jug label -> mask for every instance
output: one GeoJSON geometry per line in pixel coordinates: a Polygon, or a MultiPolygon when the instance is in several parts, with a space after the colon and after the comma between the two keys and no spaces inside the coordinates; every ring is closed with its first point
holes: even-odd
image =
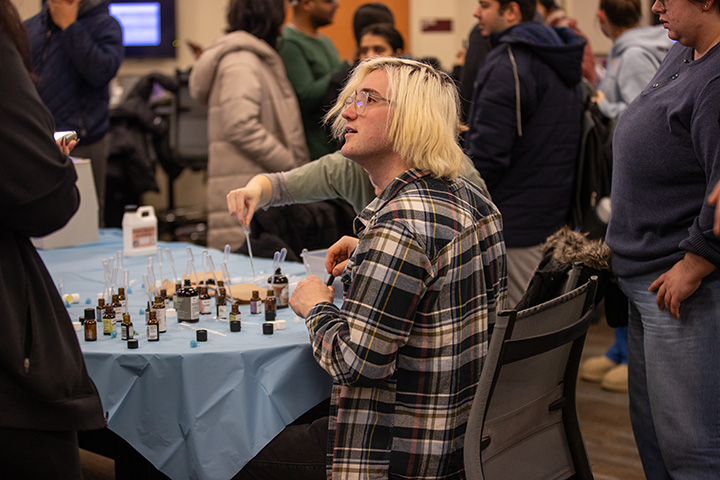
{"type": "Polygon", "coordinates": [[[156,226],[148,226],[146,227],[140,227],[132,229],[132,244],[133,248],[138,248],[154,246],[156,245],[156,226]]]}

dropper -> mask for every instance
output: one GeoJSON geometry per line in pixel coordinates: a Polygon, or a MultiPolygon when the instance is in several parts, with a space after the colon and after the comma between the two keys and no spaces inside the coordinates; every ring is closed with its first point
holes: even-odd
{"type": "Polygon", "coordinates": [[[234,299],[232,293],[232,286],[228,269],[226,261],[221,264],[221,268],[224,280],[227,285],[227,292],[230,298],[234,303],[234,299]]]}
{"type": "Polygon", "coordinates": [[[215,274],[215,269],[214,262],[212,258],[208,252],[207,254],[207,264],[210,271],[215,282],[216,290],[218,285],[218,281],[215,274]]]}
{"type": "Polygon", "coordinates": [[[196,282],[196,285],[199,285],[199,279],[194,266],[194,258],[191,247],[187,245],[186,249],[188,257],[188,269],[187,273],[189,278],[193,278],[189,275],[192,273],[194,274],[196,282]]]}
{"type": "Polygon", "coordinates": [[[157,251],[158,265],[159,270],[160,288],[162,288],[162,284],[164,279],[163,274],[163,256],[162,249],[161,247],[157,247],[157,251]]]}
{"type": "Polygon", "coordinates": [[[173,257],[170,248],[166,248],[165,250],[167,257],[169,260],[173,274],[173,283],[177,283],[177,279],[178,279],[175,268],[173,257]]]}
{"type": "Polygon", "coordinates": [[[246,238],[249,256],[251,264],[252,274],[253,272],[253,278],[254,278],[256,274],[255,275],[253,256],[251,244],[249,227],[248,225],[244,225],[244,231],[246,238]]]}

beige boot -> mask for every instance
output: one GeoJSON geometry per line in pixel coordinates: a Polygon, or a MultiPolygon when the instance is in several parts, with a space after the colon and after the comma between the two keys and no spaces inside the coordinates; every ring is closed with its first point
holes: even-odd
{"type": "Polygon", "coordinates": [[[592,357],[583,362],[580,366],[579,371],[579,375],[582,380],[595,383],[600,383],[607,372],[618,365],[606,356],[602,356],[592,357]]]}
{"type": "Polygon", "coordinates": [[[628,364],[620,364],[608,371],[602,379],[601,384],[602,389],[614,392],[628,392],[628,364]]]}

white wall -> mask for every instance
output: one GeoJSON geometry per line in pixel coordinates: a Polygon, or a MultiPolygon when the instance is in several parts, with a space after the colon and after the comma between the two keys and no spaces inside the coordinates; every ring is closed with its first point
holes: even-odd
{"type": "MultiPolygon", "coordinates": [[[[477,0],[409,0],[410,35],[408,40],[409,52],[416,56],[433,56],[438,58],[445,69],[452,68],[454,58],[476,21],[472,14],[477,6],[477,0]],[[434,19],[452,19],[452,28],[451,32],[431,32],[423,33],[421,28],[424,21],[434,19]]],[[[119,77],[135,77],[154,71],[172,75],[176,68],[185,69],[190,67],[194,60],[190,50],[184,43],[189,40],[205,46],[222,34],[226,25],[225,13],[228,0],[176,0],[176,36],[180,42],[177,59],[126,59],[120,69],[119,77]]],[[[595,16],[598,0],[557,0],[571,16],[577,19],[579,27],[589,38],[596,54],[602,57],[606,55],[611,45],[601,32],[595,16]]],[[[202,173],[185,172],[176,183],[176,192],[184,192],[175,199],[178,206],[204,204],[204,178],[202,173]]],[[[12,0],[24,20],[40,10],[41,0],[12,0]]],[[[159,171],[158,180],[163,191],[159,194],[148,194],[146,201],[159,208],[163,208],[165,195],[164,190],[165,181],[163,173],[159,171]]],[[[651,0],[642,0],[645,4],[651,0]]]]}

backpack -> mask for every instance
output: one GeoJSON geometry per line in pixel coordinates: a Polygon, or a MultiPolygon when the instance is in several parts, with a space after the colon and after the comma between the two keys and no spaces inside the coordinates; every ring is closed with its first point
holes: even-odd
{"type": "Polygon", "coordinates": [[[610,200],[612,172],[612,139],[615,122],[601,113],[596,103],[591,100],[595,90],[583,79],[583,86],[584,94],[581,137],[569,221],[571,228],[585,233],[589,238],[598,239],[604,238],[610,214],[610,200]]]}

